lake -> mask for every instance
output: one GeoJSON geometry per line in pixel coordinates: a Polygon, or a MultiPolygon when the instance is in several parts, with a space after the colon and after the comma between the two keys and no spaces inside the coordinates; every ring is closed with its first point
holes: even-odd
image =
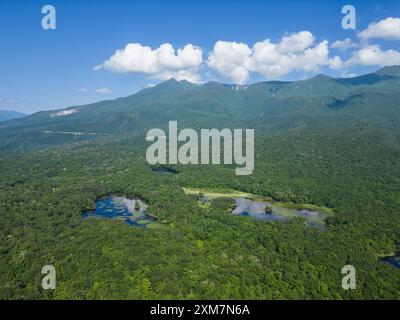
{"type": "Polygon", "coordinates": [[[146,211],[147,209],[147,204],[143,200],[137,199],[128,199],[124,197],[108,197],[108,198],[97,200],[95,210],[87,210],[83,212],[83,218],[86,219],[93,217],[122,220],[130,226],[141,227],[147,228],[155,224],[155,220],[149,216],[146,211]]]}
{"type": "Polygon", "coordinates": [[[249,216],[256,220],[267,221],[285,221],[291,218],[298,217],[304,218],[309,226],[324,229],[325,225],[325,221],[327,214],[321,212],[305,209],[298,209],[286,207],[282,204],[275,202],[275,203],[263,201],[257,201],[245,198],[234,198],[236,205],[232,212],[234,215],[249,216]]]}
{"type": "Polygon", "coordinates": [[[287,219],[286,217],[270,212],[267,213],[266,210],[271,206],[267,202],[255,201],[249,199],[243,198],[235,198],[236,205],[232,212],[234,215],[249,216],[253,217],[257,220],[270,221],[282,221],[287,219]]]}
{"type": "Polygon", "coordinates": [[[286,221],[292,218],[299,217],[305,219],[308,225],[322,230],[326,230],[326,218],[335,214],[333,210],[325,207],[321,207],[311,204],[298,204],[287,202],[282,202],[276,201],[271,198],[264,197],[253,194],[231,189],[219,190],[213,190],[197,188],[190,188],[184,187],[183,190],[187,195],[199,196],[199,205],[203,207],[206,203],[211,204],[214,199],[233,199],[235,202],[235,206],[232,211],[233,215],[247,216],[260,221],[286,221]]]}

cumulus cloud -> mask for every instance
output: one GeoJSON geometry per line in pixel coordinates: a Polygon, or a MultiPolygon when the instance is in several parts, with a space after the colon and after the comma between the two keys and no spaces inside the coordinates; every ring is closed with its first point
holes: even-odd
{"type": "Polygon", "coordinates": [[[218,41],[215,45],[213,50],[209,56],[208,61],[208,66],[219,74],[231,79],[240,84],[244,83],[248,80],[252,62],[252,57],[253,51],[249,48],[247,44],[234,42],[218,41]]]}
{"type": "Polygon", "coordinates": [[[315,39],[312,33],[308,31],[301,31],[297,33],[296,33],[286,36],[283,37],[278,45],[278,50],[283,53],[292,53],[301,52],[313,45],[315,41],[315,39]]]}
{"type": "MultiPolygon", "coordinates": [[[[246,43],[231,41],[217,41],[205,61],[203,61],[203,51],[200,47],[189,44],[181,48],[174,48],[170,43],[164,43],[157,48],[153,48],[137,43],[130,43],[123,48],[116,51],[111,57],[95,67],[94,70],[105,70],[117,73],[134,73],[147,75],[150,79],[165,80],[172,78],[197,83],[201,81],[200,71],[204,72],[205,78],[221,78],[241,85],[249,81],[254,74],[267,80],[276,80],[294,72],[300,72],[313,73],[320,72],[321,68],[329,68],[344,76],[353,75],[350,68],[357,65],[364,66],[383,66],[400,64],[400,51],[394,50],[384,50],[378,45],[371,44],[368,40],[373,39],[400,40],[400,18],[389,17],[378,22],[371,23],[367,28],[358,34],[362,41],[355,42],[350,38],[336,41],[331,44],[327,41],[317,41],[315,36],[309,31],[302,31],[291,34],[287,34],[277,41],[267,39],[251,45],[246,43]],[[329,49],[336,49],[335,54],[339,51],[339,55],[332,54],[329,49]]],[[[112,92],[106,88],[102,88],[95,91],[104,94],[112,92]]],[[[86,88],[80,88],[78,92],[86,92],[86,88]]]]}
{"type": "Polygon", "coordinates": [[[80,88],[76,91],[83,93],[89,92],[88,91],[88,89],[83,87],[81,88],[80,88]]]}
{"type": "Polygon", "coordinates": [[[377,38],[391,40],[400,40],[400,18],[389,17],[378,22],[374,22],[369,25],[367,29],[363,30],[359,35],[362,39],[366,40],[374,38],[377,38]]]}
{"type": "Polygon", "coordinates": [[[113,92],[108,88],[100,88],[95,90],[97,91],[95,92],[102,94],[109,94],[113,92]]]}
{"type": "Polygon", "coordinates": [[[334,57],[329,59],[329,67],[334,70],[340,70],[344,67],[344,63],[342,59],[338,56],[336,56],[334,57]]]}
{"type": "Polygon", "coordinates": [[[400,65],[400,52],[393,50],[382,50],[379,45],[367,45],[362,48],[352,53],[351,57],[346,63],[346,65],[351,66],[355,65],[372,66],[382,66],[380,67],[391,65],[400,65]]]}
{"type": "Polygon", "coordinates": [[[331,48],[337,49],[343,51],[345,51],[352,48],[356,48],[360,46],[358,44],[353,42],[350,38],[345,38],[347,39],[335,41],[331,46],[331,48]]]}
{"type": "Polygon", "coordinates": [[[159,48],[153,49],[147,46],[144,46],[138,43],[130,43],[123,49],[116,50],[115,54],[101,64],[95,67],[94,70],[98,70],[103,69],[118,73],[139,73],[148,75],[156,79],[165,80],[174,77],[178,80],[187,80],[193,82],[199,82],[198,68],[202,63],[202,49],[191,44],[186,45],[182,48],[175,50],[172,45],[168,43],[162,44],[159,48]]]}
{"type": "Polygon", "coordinates": [[[249,78],[252,72],[257,73],[268,79],[276,79],[281,77],[294,71],[302,71],[309,72],[316,71],[322,66],[328,66],[334,69],[340,69],[343,63],[339,56],[329,57],[329,45],[328,41],[323,41],[319,43],[315,44],[315,38],[311,32],[307,31],[302,31],[294,34],[284,36],[278,43],[274,43],[269,39],[256,43],[253,47],[249,47],[247,44],[234,42],[218,41],[209,56],[207,62],[208,66],[220,75],[233,81],[239,84],[245,83],[249,78]]]}

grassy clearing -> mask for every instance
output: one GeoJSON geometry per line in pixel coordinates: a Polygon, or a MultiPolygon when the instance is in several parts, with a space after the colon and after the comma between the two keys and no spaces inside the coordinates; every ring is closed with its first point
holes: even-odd
{"type": "Polygon", "coordinates": [[[230,189],[222,190],[197,189],[195,188],[183,188],[183,190],[186,194],[191,195],[202,195],[206,197],[211,199],[224,198],[234,198],[241,197],[254,199],[256,196],[250,193],[247,193],[230,189]]]}

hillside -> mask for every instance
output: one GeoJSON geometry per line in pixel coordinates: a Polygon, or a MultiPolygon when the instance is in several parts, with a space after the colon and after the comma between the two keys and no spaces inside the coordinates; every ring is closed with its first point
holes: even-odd
{"type": "Polygon", "coordinates": [[[2,110],[0,110],[0,122],[2,122],[13,119],[25,117],[26,115],[26,114],[14,111],[2,110]]]}
{"type": "Polygon", "coordinates": [[[247,86],[225,85],[214,82],[198,85],[172,79],[127,97],[109,101],[103,101],[89,105],[68,107],[62,110],[41,112],[0,125],[0,150],[26,150],[59,145],[70,142],[97,139],[116,134],[144,134],[150,128],[165,127],[169,120],[178,120],[179,125],[195,128],[254,127],[258,133],[268,132],[272,133],[306,126],[311,128],[315,126],[335,123],[339,126],[366,123],[377,126],[383,129],[398,130],[394,123],[399,117],[400,85],[399,67],[387,67],[374,73],[354,78],[336,79],[321,75],[303,81],[291,82],[262,82],[247,86]]]}

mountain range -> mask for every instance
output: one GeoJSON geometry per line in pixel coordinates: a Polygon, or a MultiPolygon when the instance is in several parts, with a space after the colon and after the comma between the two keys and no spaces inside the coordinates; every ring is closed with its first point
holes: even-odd
{"type": "Polygon", "coordinates": [[[201,85],[171,79],[127,97],[80,106],[73,106],[60,110],[44,111],[0,124],[0,150],[17,151],[51,147],[73,142],[97,139],[124,134],[135,134],[144,135],[146,131],[152,128],[165,128],[170,120],[178,120],[178,126],[194,128],[256,128],[256,134],[273,133],[303,128],[311,130],[316,127],[332,127],[336,130],[358,124],[367,124],[399,134],[397,123],[400,117],[400,66],[382,68],[376,72],[352,78],[334,78],[324,75],[318,75],[306,80],[291,82],[261,82],[249,85],[232,85],[210,82],[201,85]]]}
{"type": "Polygon", "coordinates": [[[27,115],[25,114],[20,112],[14,111],[4,110],[0,110],[0,122],[8,121],[8,120],[25,117],[27,115]]]}

